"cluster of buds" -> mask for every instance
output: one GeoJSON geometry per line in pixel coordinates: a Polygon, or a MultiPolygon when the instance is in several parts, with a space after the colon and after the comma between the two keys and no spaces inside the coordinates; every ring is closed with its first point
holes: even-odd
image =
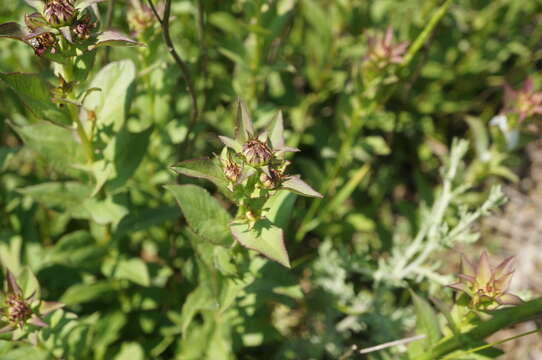
{"type": "MultiPolygon", "coordinates": [[[[284,157],[286,153],[300,151],[295,148],[285,146],[284,137],[283,118],[280,112],[274,117],[267,131],[257,135],[245,104],[239,100],[237,110],[237,126],[235,139],[223,136],[219,137],[225,146],[222,151],[219,160],[224,177],[228,182],[228,189],[237,194],[242,194],[238,205],[246,207],[246,218],[250,221],[256,221],[262,212],[257,206],[249,206],[253,199],[266,199],[270,196],[270,192],[281,189],[292,191],[305,196],[322,197],[319,193],[314,190],[297,176],[288,175],[285,171],[289,163],[284,157]]],[[[262,204],[256,200],[255,203],[262,204]]]]}
{"type": "Polygon", "coordinates": [[[0,322],[3,326],[0,329],[0,333],[4,333],[12,331],[17,328],[21,329],[28,324],[40,327],[46,327],[48,326],[41,318],[39,314],[44,315],[62,306],[60,303],[47,302],[43,302],[35,298],[35,293],[25,298],[22,290],[17,283],[15,276],[8,270],[6,282],[6,291],[0,295],[0,322]]]}
{"type": "Polygon", "coordinates": [[[370,66],[380,70],[385,68],[392,64],[397,64],[403,62],[403,56],[408,46],[408,42],[394,43],[393,27],[389,26],[386,31],[383,37],[369,36],[368,39],[368,51],[365,60],[370,66]]]}
{"type": "Polygon", "coordinates": [[[492,267],[489,261],[489,256],[485,250],[477,263],[473,264],[464,256],[462,256],[461,263],[462,273],[458,274],[460,281],[448,286],[461,292],[470,298],[469,306],[476,310],[491,310],[495,309],[501,305],[516,305],[521,303],[522,301],[519,297],[508,292],[509,285],[514,272],[514,257],[510,257],[501,262],[498,266],[492,267]]]}
{"type": "MultiPolygon", "coordinates": [[[[28,4],[34,7],[38,11],[25,15],[25,25],[14,22],[0,23],[0,38],[4,37],[16,39],[25,43],[33,48],[36,55],[41,56],[45,54],[59,54],[68,57],[77,56],[77,50],[90,51],[100,46],[139,46],[143,45],[122,34],[109,30],[100,33],[96,31],[97,23],[86,8],[102,0],[27,0],[28,4]]],[[[58,57],[50,57],[54,61],[59,61],[58,57]]]]}
{"type": "Polygon", "coordinates": [[[232,191],[237,186],[244,188],[250,187],[249,192],[253,192],[251,186],[255,185],[258,195],[263,190],[275,190],[282,187],[309,196],[322,196],[296,176],[286,175],[285,170],[289,163],[284,157],[287,152],[298,152],[298,149],[286,146],[284,142],[284,132],[282,115],[280,112],[276,115],[267,131],[257,135],[245,104],[239,101],[238,106],[238,123],[235,140],[224,136],[219,137],[225,146],[220,157],[223,173],[230,183],[229,187],[232,191]]]}

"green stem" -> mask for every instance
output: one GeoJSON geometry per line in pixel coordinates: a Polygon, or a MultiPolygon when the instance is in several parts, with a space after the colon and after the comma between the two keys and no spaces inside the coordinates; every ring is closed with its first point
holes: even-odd
{"type": "MultiPolygon", "coordinates": [[[[440,359],[449,354],[462,348],[466,344],[484,340],[484,339],[502,329],[517,323],[523,322],[529,320],[542,313],[542,297],[518,306],[498,310],[492,313],[493,317],[489,320],[481,323],[467,332],[443,340],[436,345],[433,349],[416,360],[429,360],[440,359]]],[[[476,352],[481,349],[475,349],[476,352]]]]}

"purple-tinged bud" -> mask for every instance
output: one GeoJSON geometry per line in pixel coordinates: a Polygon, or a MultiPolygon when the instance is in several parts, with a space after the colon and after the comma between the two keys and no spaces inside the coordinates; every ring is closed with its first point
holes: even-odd
{"type": "Polygon", "coordinates": [[[77,16],[77,11],[74,6],[70,0],[49,0],[45,6],[43,14],[45,18],[50,25],[54,27],[60,27],[68,25],[71,25],[77,16]]]}
{"type": "Polygon", "coordinates": [[[55,45],[57,44],[57,40],[54,34],[50,32],[46,32],[37,35],[28,39],[28,43],[33,47],[36,55],[41,56],[48,51],[51,53],[56,53],[55,45]]]}
{"type": "Polygon", "coordinates": [[[96,24],[92,22],[90,15],[88,14],[76,21],[70,28],[72,33],[73,33],[74,37],[80,40],[85,40],[89,39],[91,35],[91,31],[96,27],[96,24]]]}
{"type": "Polygon", "coordinates": [[[255,166],[259,166],[267,164],[273,157],[273,154],[269,146],[257,139],[252,139],[254,140],[250,140],[243,145],[242,153],[244,157],[248,164],[255,166]]]}
{"type": "Polygon", "coordinates": [[[21,327],[32,315],[32,311],[29,304],[22,297],[15,294],[9,294],[6,300],[7,310],[7,315],[8,319],[11,323],[16,324],[21,327]]]}
{"type": "Polygon", "coordinates": [[[223,171],[226,178],[233,183],[236,183],[240,177],[242,172],[242,167],[235,163],[236,162],[231,161],[224,165],[223,171]]]}
{"type": "Polygon", "coordinates": [[[281,182],[282,175],[281,174],[278,170],[271,168],[267,168],[266,171],[263,171],[260,176],[260,182],[262,186],[266,189],[271,190],[278,188],[280,186],[281,182]]]}

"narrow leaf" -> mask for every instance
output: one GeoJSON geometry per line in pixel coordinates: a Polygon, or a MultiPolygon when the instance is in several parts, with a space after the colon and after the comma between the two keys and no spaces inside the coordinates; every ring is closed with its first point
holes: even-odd
{"type": "Polygon", "coordinates": [[[299,175],[295,175],[287,178],[282,184],[282,188],[292,191],[295,193],[305,196],[321,198],[324,197],[316,191],[309,185],[300,179],[299,175]]]}
{"type": "Polygon", "coordinates": [[[97,42],[90,48],[93,49],[103,46],[129,46],[127,47],[136,46],[144,46],[144,44],[138,42],[125,35],[115,31],[107,30],[97,36],[97,42]]]}
{"type": "Polygon", "coordinates": [[[252,121],[246,105],[241,99],[237,99],[237,111],[236,120],[237,124],[236,133],[236,140],[237,140],[243,143],[249,139],[254,137],[254,129],[252,121]]]}

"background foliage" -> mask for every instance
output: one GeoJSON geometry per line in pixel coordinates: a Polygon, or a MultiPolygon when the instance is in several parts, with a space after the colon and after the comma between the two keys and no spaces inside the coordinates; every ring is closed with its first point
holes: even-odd
{"type": "MultiPolygon", "coordinates": [[[[3,74],[0,83],[0,262],[16,274],[29,267],[39,281],[42,298],[67,304],[47,318],[52,327],[42,331],[42,344],[39,348],[1,340],[1,359],[77,358],[100,359],[337,359],[348,354],[351,344],[364,347],[402,338],[415,330],[417,324],[409,287],[426,297],[438,295],[451,303],[451,290],[442,288],[451,281],[458,258],[453,248],[480,240],[469,226],[504,202],[500,191],[490,186],[517,181],[525,164],[522,149],[533,133],[524,133],[517,149],[507,149],[505,136],[489,122],[503,107],[503,84],[518,88],[528,76],[540,84],[542,1],[494,1],[454,0],[423,46],[406,67],[368,83],[361,81],[369,36],[380,36],[391,24],[398,42],[413,42],[442,3],[432,0],[321,1],[317,0],[235,1],[173,1],[170,32],[175,47],[188,66],[196,97],[198,114],[181,73],[166,51],[158,24],[147,9],[145,22],[134,22],[134,2],[121,0],[99,4],[104,30],[110,5],[112,27],[129,33],[146,47],[99,49],[90,86],[103,89],[89,94],[84,101],[102,121],[95,145],[99,156],[90,168],[71,166],[84,161],[85,154],[73,130],[39,120],[17,96],[17,90],[3,74]],[[278,109],[284,112],[287,144],[303,150],[290,157],[292,169],[324,195],[324,199],[291,198],[284,229],[292,270],[238,247],[232,249],[201,241],[187,226],[190,216],[175,205],[180,194],[170,190],[176,182],[203,187],[226,207],[227,200],[210,184],[175,174],[169,167],[180,161],[220,152],[219,134],[233,137],[235,125],[235,98],[245,99],[257,128],[266,126],[278,109]],[[233,267],[231,258],[251,256],[245,269],[233,267]],[[452,152],[452,138],[470,139],[470,144],[457,140],[452,152]]],[[[0,72],[38,72],[54,83],[51,65],[20,42],[4,39],[0,43],[0,72]]],[[[30,8],[22,2],[5,2],[0,10],[0,22],[20,20],[30,8]]],[[[393,359],[406,355],[401,347],[370,354],[373,359],[393,359]]]]}

